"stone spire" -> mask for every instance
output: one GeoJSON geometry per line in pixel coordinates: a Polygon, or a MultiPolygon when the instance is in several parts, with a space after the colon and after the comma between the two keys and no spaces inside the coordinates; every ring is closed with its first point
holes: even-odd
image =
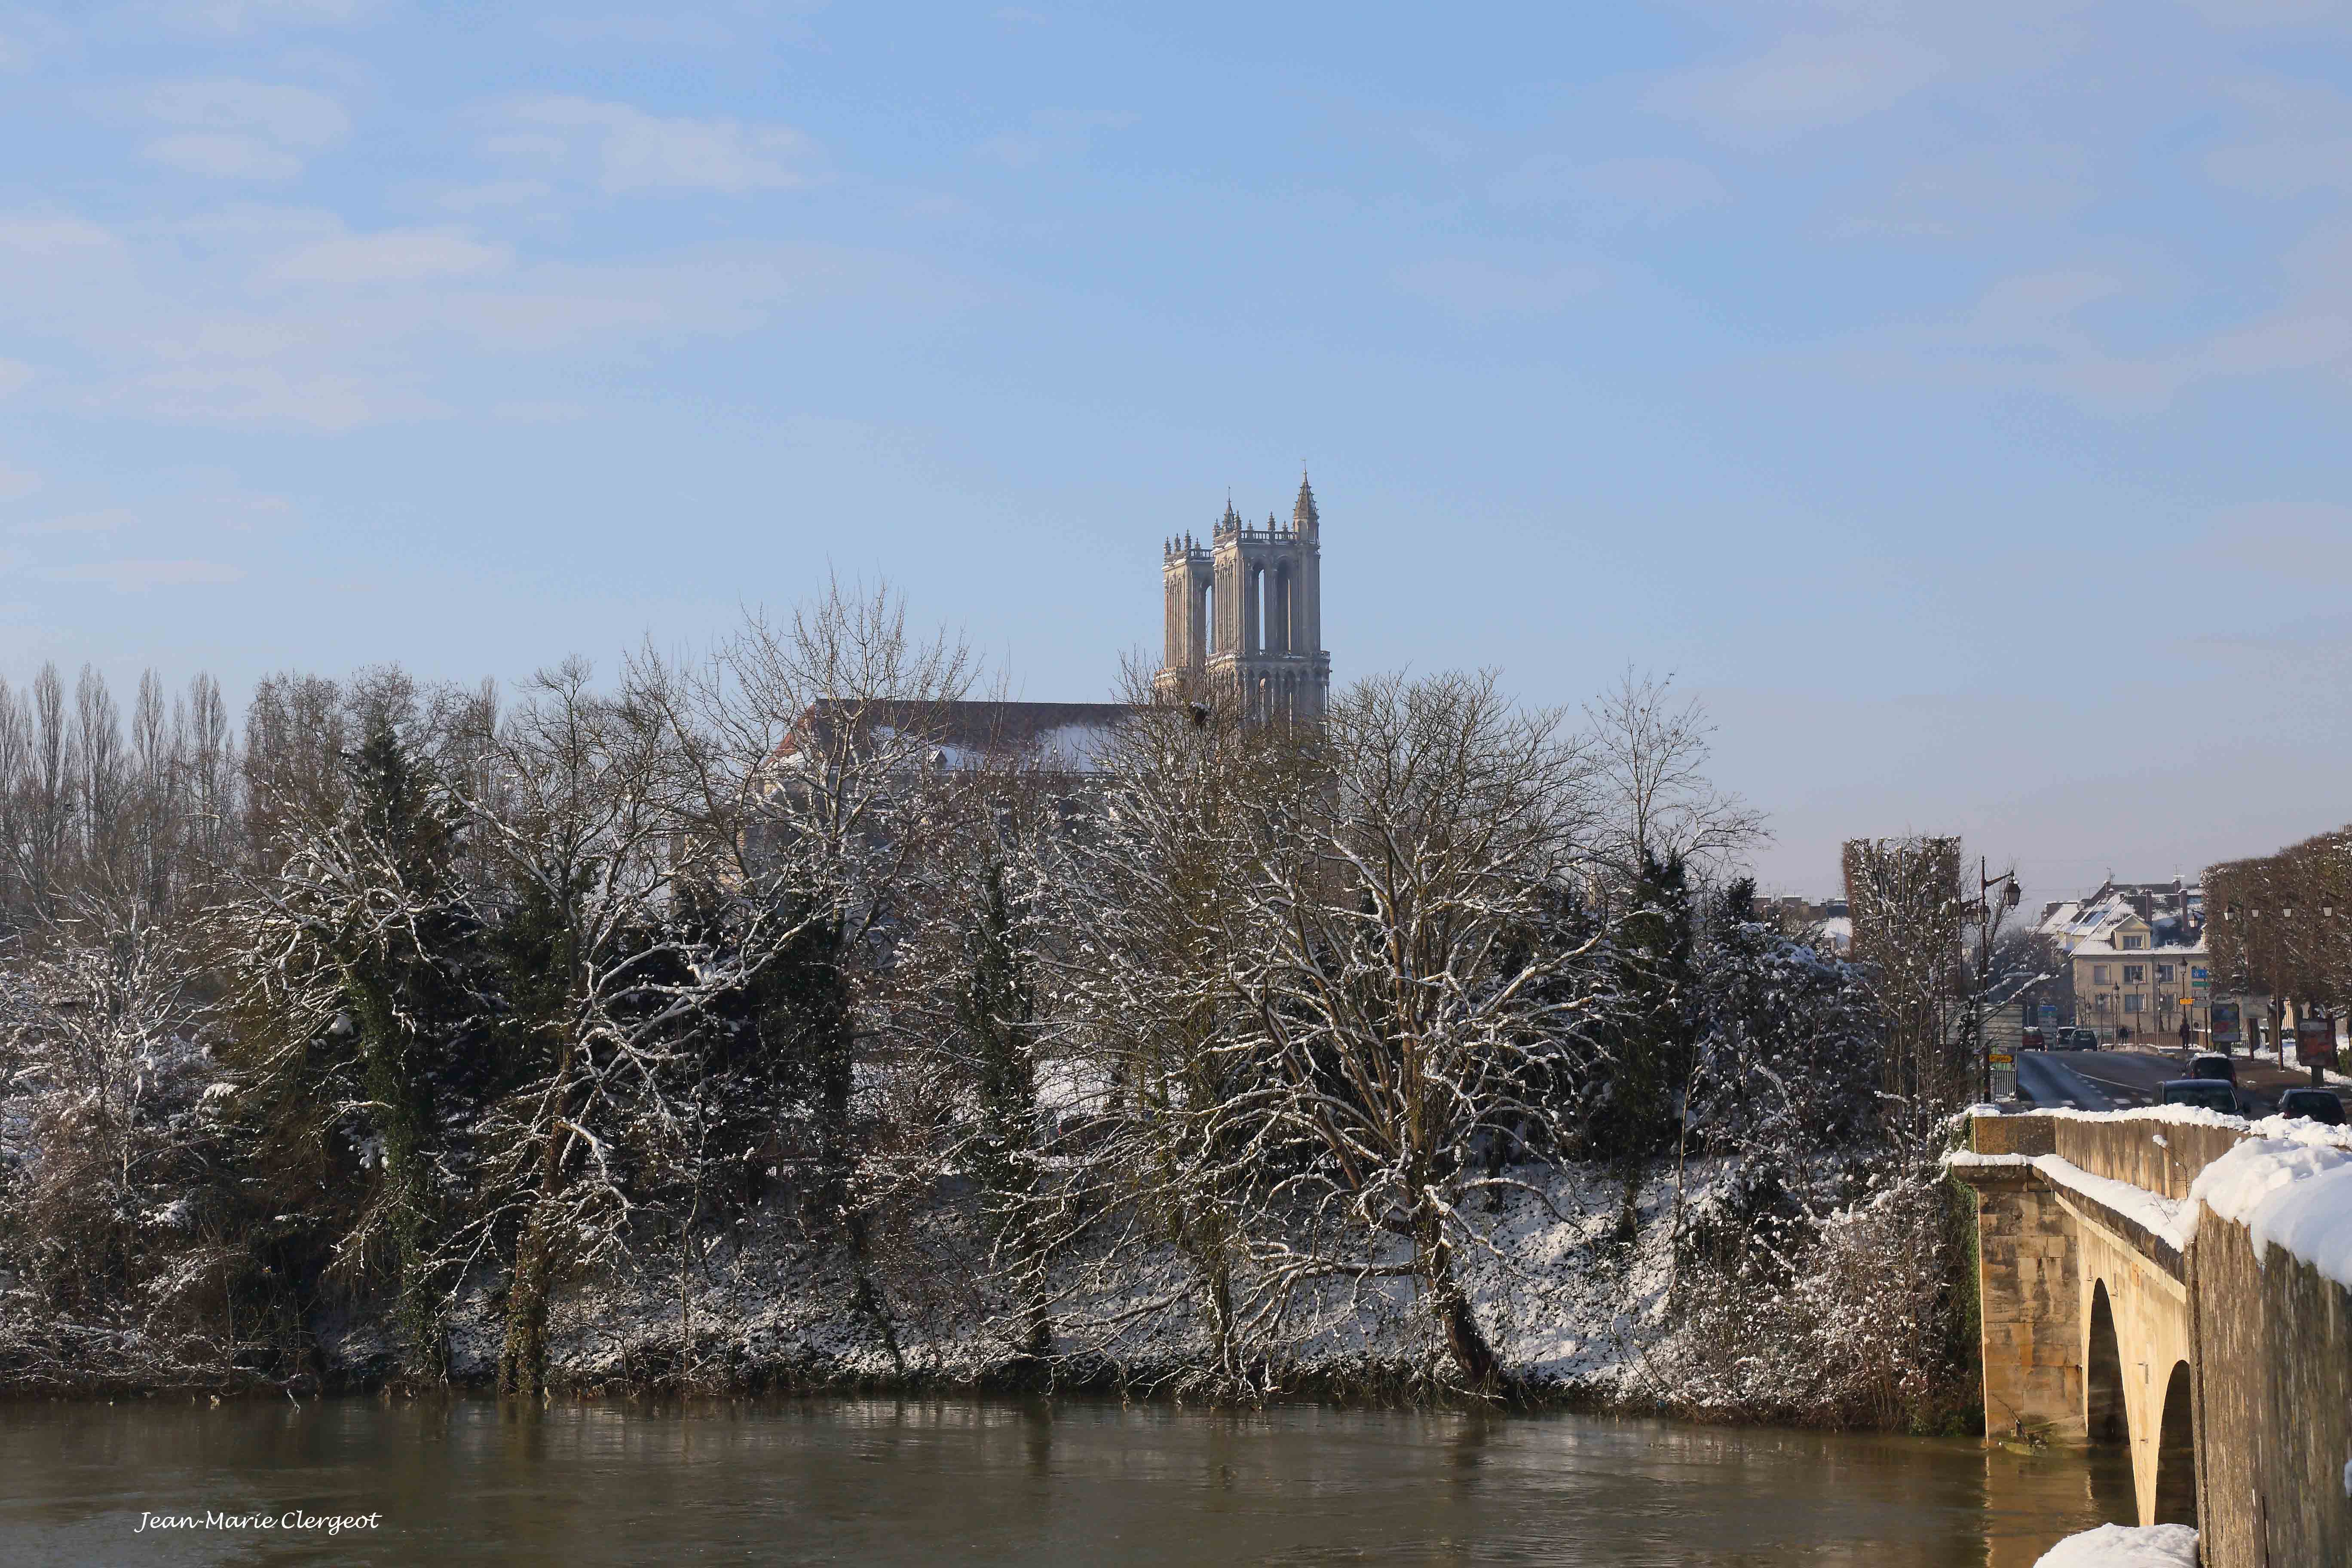
{"type": "Polygon", "coordinates": [[[1301,532],[1313,532],[1318,528],[1319,519],[1314,496],[1307,477],[1302,468],[1302,479],[1294,510],[1293,528],[1301,532]]]}

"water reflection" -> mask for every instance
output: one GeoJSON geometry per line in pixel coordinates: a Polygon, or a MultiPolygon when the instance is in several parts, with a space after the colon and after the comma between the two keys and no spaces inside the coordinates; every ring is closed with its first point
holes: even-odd
{"type": "Polygon", "coordinates": [[[2031,1568],[2048,1549],[2065,1535],[2104,1522],[2137,1523],[2128,1451],[2121,1447],[2103,1447],[2084,1451],[2055,1450],[2027,1457],[1997,1447],[1985,1450],[1985,1568],[2031,1568]]]}
{"type": "Polygon", "coordinates": [[[2098,1472],[2082,1457],[2021,1458],[1968,1442],[1725,1428],[1576,1417],[1350,1412],[1307,1407],[1231,1415],[1102,1403],[824,1401],[705,1404],[685,1410],[614,1403],[537,1408],[459,1399],[394,1404],[353,1399],[306,1405],[0,1405],[0,1560],[12,1563],[612,1563],[698,1560],[799,1563],[1307,1563],[1365,1559],[1403,1563],[1549,1563],[1760,1568],[1837,1563],[1889,1568],[2027,1568],[2055,1538],[2105,1518],[2098,1472]],[[341,1537],[257,1531],[133,1532],[141,1512],[278,1511],[298,1507],[318,1513],[383,1513],[381,1531],[341,1537]]]}

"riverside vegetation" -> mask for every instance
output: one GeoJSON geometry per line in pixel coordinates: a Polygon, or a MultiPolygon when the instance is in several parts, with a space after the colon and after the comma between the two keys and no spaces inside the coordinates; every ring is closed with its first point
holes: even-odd
{"type": "Polygon", "coordinates": [[[125,726],[102,680],[44,670],[0,705],[0,1388],[22,1394],[478,1384],[520,1397],[601,1389],[1108,1387],[1224,1402],[1349,1391],[1391,1397],[1574,1398],[1727,1418],[1943,1428],[1974,1408],[1966,1225],[1937,1168],[1944,1125],[1969,1093],[1969,976],[1948,907],[1919,913],[1921,962],[1854,966],[1761,919],[1735,866],[1761,825],[1707,783],[1697,710],[1631,677],[1577,720],[1515,706],[1490,675],[1373,678],[1339,695],[1316,729],[1244,723],[1214,703],[1139,700],[1085,773],[942,747],[940,719],[976,679],[953,638],[911,637],[892,596],[834,589],[779,620],[754,616],[702,658],[630,658],[607,687],[572,660],[501,693],[421,685],[397,669],[265,680],[237,728],[208,679],[173,700],[149,677],[125,726]]]}

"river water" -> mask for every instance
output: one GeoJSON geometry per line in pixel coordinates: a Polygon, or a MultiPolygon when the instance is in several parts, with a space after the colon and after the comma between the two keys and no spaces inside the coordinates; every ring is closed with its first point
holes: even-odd
{"type": "Polygon", "coordinates": [[[1106,1403],[785,1401],[662,1408],[615,1403],[517,1409],[469,1398],[412,1403],[352,1400],[0,1405],[0,1563],[15,1565],[302,1563],[628,1565],[653,1563],[1140,1564],[1500,1563],[2025,1568],[2056,1538],[2112,1516],[2117,1479],[2074,1458],[2019,1458],[1968,1441],[1865,1436],[1549,1415],[1402,1414],[1297,1406],[1235,1415],[1106,1403]],[[334,1533],[288,1514],[375,1516],[375,1522],[334,1533]],[[194,1526],[139,1528],[147,1514],[192,1518],[194,1526]],[[268,1518],[214,1524],[206,1513],[268,1518]]]}

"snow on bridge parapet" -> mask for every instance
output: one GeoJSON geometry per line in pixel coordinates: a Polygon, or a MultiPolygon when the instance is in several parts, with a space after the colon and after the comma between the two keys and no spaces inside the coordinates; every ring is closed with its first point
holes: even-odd
{"type": "Polygon", "coordinates": [[[2285,1137],[2352,1148],[2352,1130],[2275,1117],[2252,1121],[2196,1107],[2164,1106],[2101,1112],[2053,1109],[2005,1117],[1982,1109],[1970,1114],[1970,1147],[1976,1154],[2055,1154],[2090,1173],[2126,1183],[2171,1200],[2186,1200],[2198,1173],[2249,1138],[2285,1137]]]}
{"type": "Polygon", "coordinates": [[[1950,1173],[1978,1193],[1979,1282],[1988,1431],[2029,1431],[2060,1443],[2121,1436],[2129,1446],[2141,1523],[2196,1521],[2207,1568],[2273,1568],[2282,1563],[2352,1563],[2352,1130],[2275,1118],[2253,1121],[2176,1106],[2107,1112],[1970,1113],[1969,1150],[1950,1156],[1950,1173]]]}
{"type": "Polygon", "coordinates": [[[2055,1153],[1981,1155],[1962,1152],[1947,1157],[1946,1167],[1964,1183],[1979,1183],[1992,1173],[2008,1167],[2037,1171],[2050,1184],[2092,1211],[2093,1216],[2142,1246],[2158,1263],[2177,1278],[2180,1272],[2180,1259],[2195,1229],[2189,1202],[2169,1198],[2129,1183],[2088,1172],[2055,1153]]]}

